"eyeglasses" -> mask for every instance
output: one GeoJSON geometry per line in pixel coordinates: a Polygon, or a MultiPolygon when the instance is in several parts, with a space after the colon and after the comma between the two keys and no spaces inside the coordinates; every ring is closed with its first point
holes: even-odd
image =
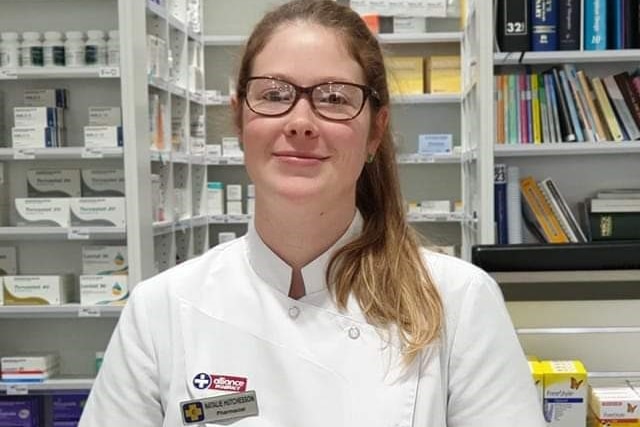
{"type": "Polygon", "coordinates": [[[257,114],[272,117],[285,115],[293,109],[302,95],[306,94],[314,111],[320,116],[326,119],[336,121],[345,121],[352,120],[360,114],[368,97],[372,97],[379,100],[378,94],[372,87],[348,82],[327,82],[305,87],[299,86],[281,79],[270,77],[250,77],[246,85],[245,92],[245,100],[248,107],[257,114]]]}

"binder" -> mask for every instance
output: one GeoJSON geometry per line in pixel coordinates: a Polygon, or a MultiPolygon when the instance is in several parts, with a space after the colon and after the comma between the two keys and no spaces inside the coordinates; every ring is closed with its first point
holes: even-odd
{"type": "Polygon", "coordinates": [[[530,50],[530,20],[527,0],[498,0],[498,7],[497,30],[497,38],[500,49],[505,52],[518,52],[530,50]]]}

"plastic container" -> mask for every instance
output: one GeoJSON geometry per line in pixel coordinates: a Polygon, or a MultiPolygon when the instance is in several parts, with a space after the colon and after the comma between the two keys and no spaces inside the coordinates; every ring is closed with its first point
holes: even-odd
{"type": "Polygon", "coordinates": [[[43,45],[41,40],[41,36],[39,32],[24,32],[22,35],[23,40],[21,44],[20,51],[21,65],[24,67],[36,67],[44,65],[43,49],[43,45]]]}
{"type": "Polygon", "coordinates": [[[109,38],[107,44],[107,65],[116,67],[120,65],[120,47],[119,30],[111,30],[108,34],[109,38]]]}
{"type": "Polygon", "coordinates": [[[20,46],[18,33],[14,32],[4,32],[0,34],[0,67],[7,68],[18,68],[20,65],[20,46]]]}
{"type": "Polygon", "coordinates": [[[43,44],[44,60],[44,66],[65,66],[66,62],[65,53],[65,45],[62,39],[62,33],[55,31],[48,31],[44,33],[45,40],[43,44]]]}
{"type": "Polygon", "coordinates": [[[84,36],[82,32],[78,31],[67,31],[65,34],[66,38],[65,47],[65,62],[67,67],[80,67],[85,66],[85,51],[84,36]]]}
{"type": "Polygon", "coordinates": [[[85,64],[88,66],[105,66],[107,63],[107,44],[104,38],[105,36],[104,31],[98,30],[89,30],[87,33],[87,40],[85,44],[85,64]]]}

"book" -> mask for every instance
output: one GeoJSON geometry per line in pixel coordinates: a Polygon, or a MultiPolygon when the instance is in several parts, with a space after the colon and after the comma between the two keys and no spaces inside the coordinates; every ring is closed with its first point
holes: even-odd
{"type": "Polygon", "coordinates": [[[618,85],[615,80],[613,75],[603,77],[603,83],[612,105],[629,140],[635,140],[640,138],[640,131],[626,103],[618,85]]]}
{"type": "Polygon", "coordinates": [[[579,0],[560,0],[558,3],[558,50],[580,50],[581,46],[581,28],[582,2],[579,0]]]}
{"type": "Polygon", "coordinates": [[[471,259],[472,263],[489,272],[523,271],[566,271],[589,270],[626,269],[640,269],[640,241],[631,241],[605,242],[601,241],[586,243],[571,243],[559,245],[535,244],[505,245],[474,245],[471,249],[471,259]]]}
{"type": "Polygon", "coordinates": [[[606,0],[584,0],[584,16],[583,20],[584,30],[584,41],[583,46],[584,50],[607,50],[607,4],[606,0]]]}
{"type": "Polygon", "coordinates": [[[582,230],[580,225],[569,206],[557,185],[551,178],[545,178],[540,182],[540,186],[543,192],[546,196],[552,207],[570,241],[575,243],[580,242],[586,242],[587,238],[582,230]]]}
{"type": "Polygon", "coordinates": [[[605,212],[593,212],[589,214],[590,235],[593,241],[610,240],[640,240],[640,212],[615,212],[611,213],[605,212]]]}
{"type": "Polygon", "coordinates": [[[562,70],[558,71],[562,89],[562,93],[566,102],[570,117],[572,125],[573,130],[575,134],[576,141],[580,142],[584,142],[585,140],[576,105],[576,100],[574,100],[572,91],[569,85],[569,82],[566,73],[562,70]]]}
{"type": "Polygon", "coordinates": [[[597,105],[603,117],[613,141],[621,141],[625,138],[617,118],[613,110],[613,108],[607,95],[603,84],[601,78],[595,77],[591,80],[597,102],[597,105]]]}
{"type": "Polygon", "coordinates": [[[604,123],[600,112],[596,106],[596,99],[593,91],[589,83],[589,81],[584,71],[580,70],[576,74],[587,104],[588,111],[593,120],[593,125],[595,129],[594,136],[595,134],[596,141],[607,141],[611,139],[611,137],[604,123]]]}
{"type": "Polygon", "coordinates": [[[499,244],[509,244],[508,233],[507,210],[507,164],[494,164],[494,213],[496,224],[496,242],[499,244]]]}
{"type": "Polygon", "coordinates": [[[534,218],[538,225],[538,229],[542,231],[543,239],[548,243],[566,243],[570,241],[562,228],[551,207],[542,193],[537,183],[533,177],[529,176],[520,180],[520,187],[523,201],[534,215],[534,218]]]}
{"type": "Polygon", "coordinates": [[[497,21],[497,39],[500,50],[504,52],[524,52],[530,50],[530,19],[527,0],[498,0],[497,21]]]}
{"type": "Polygon", "coordinates": [[[552,75],[544,72],[542,76],[545,83],[545,87],[547,104],[548,118],[551,124],[550,126],[551,140],[553,142],[563,142],[563,136],[561,122],[560,118],[559,105],[556,98],[556,94],[554,80],[552,75]]]}
{"type": "Polygon", "coordinates": [[[619,199],[606,198],[602,199],[596,198],[589,199],[590,205],[590,213],[612,213],[635,212],[640,212],[640,198],[617,198],[619,199]]]}
{"type": "Polygon", "coordinates": [[[570,64],[565,64],[563,68],[566,74],[569,86],[572,93],[581,126],[584,132],[585,141],[593,142],[597,141],[594,131],[595,126],[593,120],[588,111],[586,99],[582,91],[577,77],[577,73],[574,65],[570,64]]]}
{"type": "Polygon", "coordinates": [[[638,128],[640,129],[640,95],[637,94],[631,80],[631,77],[627,71],[613,75],[614,79],[618,86],[634,120],[638,128]]]}
{"type": "Polygon", "coordinates": [[[552,77],[552,84],[550,86],[552,94],[553,103],[558,109],[558,122],[560,126],[561,136],[560,141],[572,142],[576,141],[576,134],[574,130],[567,103],[563,94],[562,85],[560,79],[559,73],[557,68],[552,68],[550,72],[552,77]]]}
{"type": "Polygon", "coordinates": [[[531,51],[555,51],[558,47],[557,31],[558,9],[558,0],[531,0],[531,29],[532,33],[531,40],[531,51]]]}
{"type": "Polygon", "coordinates": [[[596,199],[640,199],[640,188],[622,188],[624,189],[619,189],[603,190],[596,193],[596,199]]]}
{"type": "Polygon", "coordinates": [[[521,196],[519,183],[520,177],[519,167],[515,166],[507,166],[507,186],[506,190],[507,208],[508,244],[518,244],[523,242],[522,218],[521,209],[521,196]]]}

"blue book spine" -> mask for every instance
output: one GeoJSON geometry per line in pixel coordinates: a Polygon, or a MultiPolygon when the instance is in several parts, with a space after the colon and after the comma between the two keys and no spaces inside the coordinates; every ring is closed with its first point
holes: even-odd
{"type": "Polygon", "coordinates": [[[623,11],[623,1],[618,0],[614,1],[609,12],[607,27],[608,30],[607,39],[609,49],[624,49],[625,42],[624,35],[624,25],[625,19],[623,11]]]}
{"type": "Polygon", "coordinates": [[[559,2],[558,17],[558,50],[580,50],[581,46],[581,30],[582,4],[582,0],[562,0],[559,2]]]}
{"type": "Polygon", "coordinates": [[[498,244],[508,244],[507,203],[507,168],[506,164],[494,164],[494,211],[496,226],[496,240],[498,244]]]}
{"type": "Polygon", "coordinates": [[[533,51],[554,51],[558,49],[558,0],[532,0],[531,4],[532,8],[531,14],[532,18],[532,37],[531,42],[533,51]]]}
{"type": "Polygon", "coordinates": [[[584,50],[607,50],[607,0],[585,0],[584,5],[584,50]]]}

